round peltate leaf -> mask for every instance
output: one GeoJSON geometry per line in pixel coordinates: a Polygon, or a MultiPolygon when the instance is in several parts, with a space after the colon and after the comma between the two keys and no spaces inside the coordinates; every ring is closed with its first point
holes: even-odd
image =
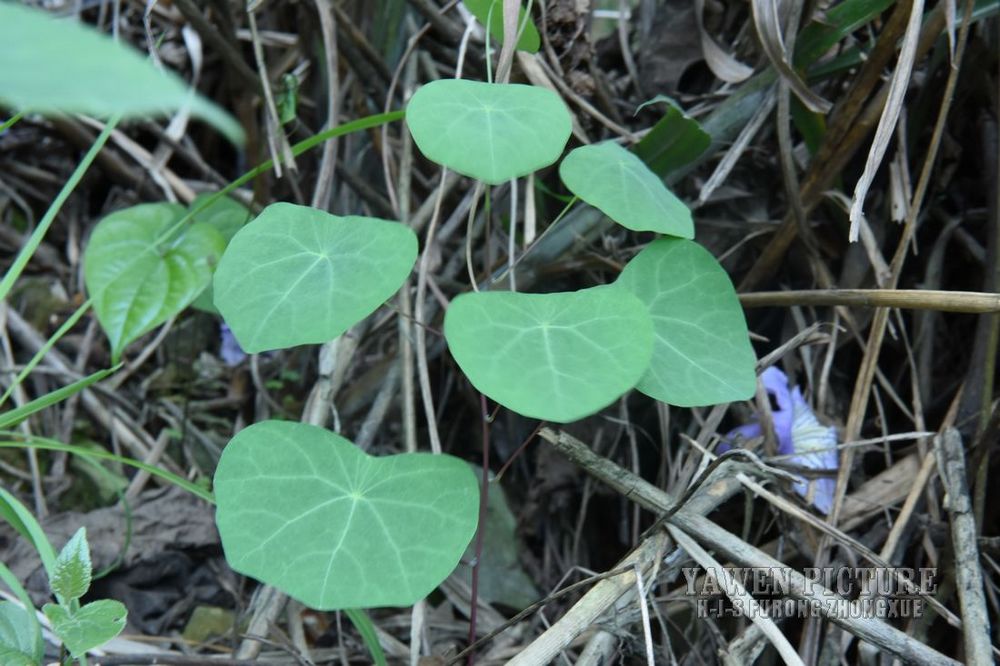
{"type": "Polygon", "coordinates": [[[652,231],[690,239],[695,235],[690,211],[637,156],[615,143],[609,142],[575,148],[560,164],[560,176],[567,188],[584,201],[598,208],[613,220],[630,229],[638,231],[652,231]]]}
{"type": "Polygon", "coordinates": [[[615,284],[635,295],[646,304],[653,322],[655,337],[653,357],[648,370],[637,386],[640,391],[660,401],[679,406],[701,406],[750,398],[756,389],[755,360],[742,309],[728,275],[709,252],[693,241],[664,238],[651,243],[629,262],[615,284]]]}
{"type": "Polygon", "coordinates": [[[113,213],[99,222],[91,235],[84,257],[84,278],[97,316],[111,343],[113,359],[117,360],[126,345],[179,312],[196,298],[211,281],[212,272],[225,248],[225,241],[216,229],[206,224],[187,224],[165,242],[157,243],[184,214],[184,209],[176,204],[158,203],[139,205],[113,213]]]}
{"type": "Polygon", "coordinates": [[[560,423],[581,419],[605,407],[634,386],[648,366],[652,349],[652,325],[644,304],[622,291],[611,287],[598,287],[574,292],[539,294],[484,292],[463,294],[453,301],[445,316],[445,334],[453,357],[474,386],[495,401],[523,415],[560,423]]]}
{"type": "Polygon", "coordinates": [[[569,111],[557,94],[545,88],[515,84],[497,84],[455,79],[443,79],[423,85],[413,96],[406,109],[407,124],[418,147],[428,158],[461,174],[475,178],[489,184],[497,184],[531,173],[557,161],[569,137],[571,126],[569,111]]]}
{"type": "Polygon", "coordinates": [[[324,429],[294,422],[266,421],[243,429],[225,448],[215,474],[216,518],[227,560],[234,569],[276,587],[310,607],[322,610],[411,605],[428,594],[452,572],[475,532],[480,498],[475,478],[466,462],[450,456],[419,453],[372,458],[347,440],[324,429]]]}
{"type": "Polygon", "coordinates": [[[214,278],[215,304],[244,350],[249,353],[329,341],[372,313],[401,286],[417,259],[417,239],[411,229],[399,223],[359,216],[338,217],[313,208],[285,203],[272,204],[234,236],[221,261],[214,278]]]}
{"type": "Polygon", "coordinates": [[[175,75],[161,73],[146,56],[72,19],[58,18],[13,2],[0,2],[0,64],[0,101],[5,106],[45,113],[77,112],[102,117],[120,113],[127,115],[157,114],[187,106],[197,115],[212,123],[233,141],[239,143],[243,141],[243,131],[237,122],[218,107],[200,96],[192,94],[187,85],[175,75]]]}

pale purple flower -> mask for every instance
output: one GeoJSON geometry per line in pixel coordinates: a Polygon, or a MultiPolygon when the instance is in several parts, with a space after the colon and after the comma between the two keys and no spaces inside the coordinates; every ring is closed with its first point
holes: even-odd
{"type": "MultiPolygon", "coordinates": [[[[787,377],[779,368],[771,366],[760,377],[765,389],[774,399],[778,409],[772,410],[772,418],[778,445],[778,454],[791,456],[789,460],[792,464],[822,471],[837,471],[839,459],[836,447],[837,441],[835,428],[821,425],[805,400],[798,385],[789,390],[787,377]]],[[[822,476],[811,481],[815,488],[812,501],[813,506],[825,515],[831,511],[836,480],[831,476],[822,476]]],[[[727,450],[740,438],[746,439],[761,436],[762,428],[759,421],[755,421],[735,428],[727,434],[724,442],[719,448],[720,452],[727,450]]],[[[808,496],[810,481],[802,477],[793,487],[803,497],[808,496]]]]}
{"type": "Polygon", "coordinates": [[[221,358],[228,366],[233,367],[241,363],[246,357],[246,353],[244,352],[227,324],[221,322],[220,329],[221,344],[219,354],[221,358]]]}

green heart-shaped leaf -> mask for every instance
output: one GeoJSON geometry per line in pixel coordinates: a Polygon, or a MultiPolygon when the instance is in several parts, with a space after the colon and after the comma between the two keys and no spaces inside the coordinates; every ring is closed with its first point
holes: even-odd
{"type": "Polygon", "coordinates": [[[84,655],[87,651],[100,646],[117,636],[125,627],[127,611],[124,605],[115,600],[99,600],[82,606],[71,614],[64,607],[53,604],[45,604],[43,608],[44,613],[51,623],[53,630],[73,656],[78,658],[84,655]]]}
{"type": "Polygon", "coordinates": [[[226,243],[218,231],[208,224],[186,225],[167,242],[156,243],[184,214],[184,209],[176,204],[158,203],[139,205],[113,213],[99,222],[91,235],[84,258],[85,282],[99,320],[111,343],[114,362],[129,343],[179,312],[196,298],[210,282],[213,270],[222,254],[226,243]]]}
{"type": "Polygon", "coordinates": [[[428,158],[461,174],[475,178],[489,184],[498,184],[533,172],[555,162],[563,151],[571,130],[571,120],[568,110],[558,95],[546,88],[515,84],[497,84],[455,79],[442,79],[423,85],[413,96],[406,108],[406,122],[417,145],[428,158]]]}
{"type": "Polygon", "coordinates": [[[561,162],[559,172],[564,184],[581,199],[599,209],[613,220],[630,229],[638,231],[650,231],[693,239],[694,229],[690,211],[637,156],[615,143],[608,142],[576,148],[561,162]]]}
{"type": "Polygon", "coordinates": [[[227,244],[244,225],[249,222],[252,217],[250,210],[245,206],[231,198],[224,196],[216,198],[205,206],[207,202],[218,195],[210,193],[204,193],[197,196],[188,206],[188,210],[193,212],[193,218],[195,222],[208,224],[216,229],[223,237],[227,244]]]}
{"type": "MultiPolygon", "coordinates": [[[[189,211],[198,211],[193,218],[197,222],[203,222],[212,226],[221,234],[227,246],[235,234],[251,219],[252,215],[246,207],[232,199],[224,196],[217,199],[203,209],[199,210],[206,201],[215,195],[206,193],[197,196],[188,207],[189,211]]],[[[214,304],[214,292],[211,282],[207,288],[192,302],[191,307],[208,313],[219,314],[214,304]]]]}
{"type": "Polygon", "coordinates": [[[652,349],[652,325],[644,304],[620,290],[605,286],[564,293],[537,294],[485,292],[463,294],[453,301],[445,316],[445,335],[454,358],[475,388],[511,410],[526,416],[561,423],[578,420],[605,407],[634,386],[648,366],[652,349]]]}
{"type": "Polygon", "coordinates": [[[190,91],[187,85],[175,75],[162,73],[147,57],[75,20],[50,16],[44,12],[3,1],[0,5],[0,61],[5,64],[0,70],[0,101],[15,108],[44,113],[77,112],[100,117],[121,113],[131,116],[157,114],[187,106],[197,115],[211,123],[237,144],[243,142],[243,131],[234,119],[215,105],[190,91]]]}
{"type": "MultiPolygon", "coordinates": [[[[503,43],[503,0],[463,0],[463,3],[484,27],[489,26],[490,33],[497,43],[503,43]]],[[[526,22],[526,14],[523,6],[520,5],[518,15],[518,26],[525,25],[524,30],[516,46],[518,50],[535,53],[540,49],[540,36],[535,26],[529,18],[526,22]]]]}
{"type": "Polygon", "coordinates": [[[750,342],[743,311],[728,275],[711,254],[695,242],[679,239],[662,238],[651,243],[629,262],[615,283],[638,297],[648,307],[655,333],[654,352],[649,368],[637,386],[638,390],[655,399],[678,406],[701,406],[751,398],[756,389],[755,356],[750,342]]]}
{"type": "Polygon", "coordinates": [[[216,518],[227,560],[234,569],[276,587],[309,606],[320,610],[409,605],[424,597],[451,573],[474,533],[478,517],[479,495],[475,477],[465,462],[447,455],[405,454],[376,458],[366,454],[347,440],[324,429],[294,422],[265,421],[242,430],[225,448],[215,474],[216,518]]]}
{"type": "Polygon", "coordinates": [[[410,228],[399,223],[359,216],[338,217],[312,208],[285,203],[275,203],[235,234],[219,265],[214,278],[215,304],[244,350],[249,353],[329,341],[369,315],[398,290],[414,265],[417,254],[417,238],[410,228]]]}

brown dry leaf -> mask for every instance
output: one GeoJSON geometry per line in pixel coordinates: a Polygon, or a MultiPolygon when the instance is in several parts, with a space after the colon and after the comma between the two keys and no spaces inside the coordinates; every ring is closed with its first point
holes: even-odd
{"type": "Polygon", "coordinates": [[[914,0],[903,41],[897,66],[890,84],[887,102],[880,119],[864,170],[855,188],[850,213],[850,222],[849,241],[854,242],[858,241],[861,222],[864,218],[863,205],[869,189],[887,149],[902,109],[914,62],[919,38],[924,4],[923,0],[914,0]]]}
{"type": "Polygon", "coordinates": [[[705,29],[703,20],[704,6],[704,0],[695,0],[695,14],[700,35],[702,49],[707,64],[714,74],[720,79],[728,83],[738,83],[744,81],[752,75],[753,69],[735,58],[720,47],[708,33],[705,29]]]}
{"type": "Polygon", "coordinates": [[[778,14],[777,0],[752,0],[753,19],[765,53],[771,63],[803,104],[812,111],[825,114],[833,107],[831,103],[815,93],[808,87],[792,66],[788,51],[785,46],[778,14]]]}

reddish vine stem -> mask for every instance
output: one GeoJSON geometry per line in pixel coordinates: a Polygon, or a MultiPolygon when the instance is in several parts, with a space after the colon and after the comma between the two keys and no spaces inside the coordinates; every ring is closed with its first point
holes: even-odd
{"type": "MultiPolygon", "coordinates": [[[[471,581],[470,608],[470,623],[468,639],[469,646],[475,642],[475,638],[478,604],[478,579],[485,533],[485,523],[487,514],[489,491],[490,418],[485,395],[480,394],[482,429],[482,484],[477,531],[475,539],[475,550],[471,581]]],[[[467,664],[471,666],[474,662],[475,652],[471,650],[467,657],[467,664]]]]}
{"type": "Polygon", "coordinates": [[[523,452],[526,448],[535,438],[539,434],[540,430],[549,423],[543,420],[539,422],[530,434],[503,465],[495,477],[495,482],[499,483],[509,467],[523,452]]]}

